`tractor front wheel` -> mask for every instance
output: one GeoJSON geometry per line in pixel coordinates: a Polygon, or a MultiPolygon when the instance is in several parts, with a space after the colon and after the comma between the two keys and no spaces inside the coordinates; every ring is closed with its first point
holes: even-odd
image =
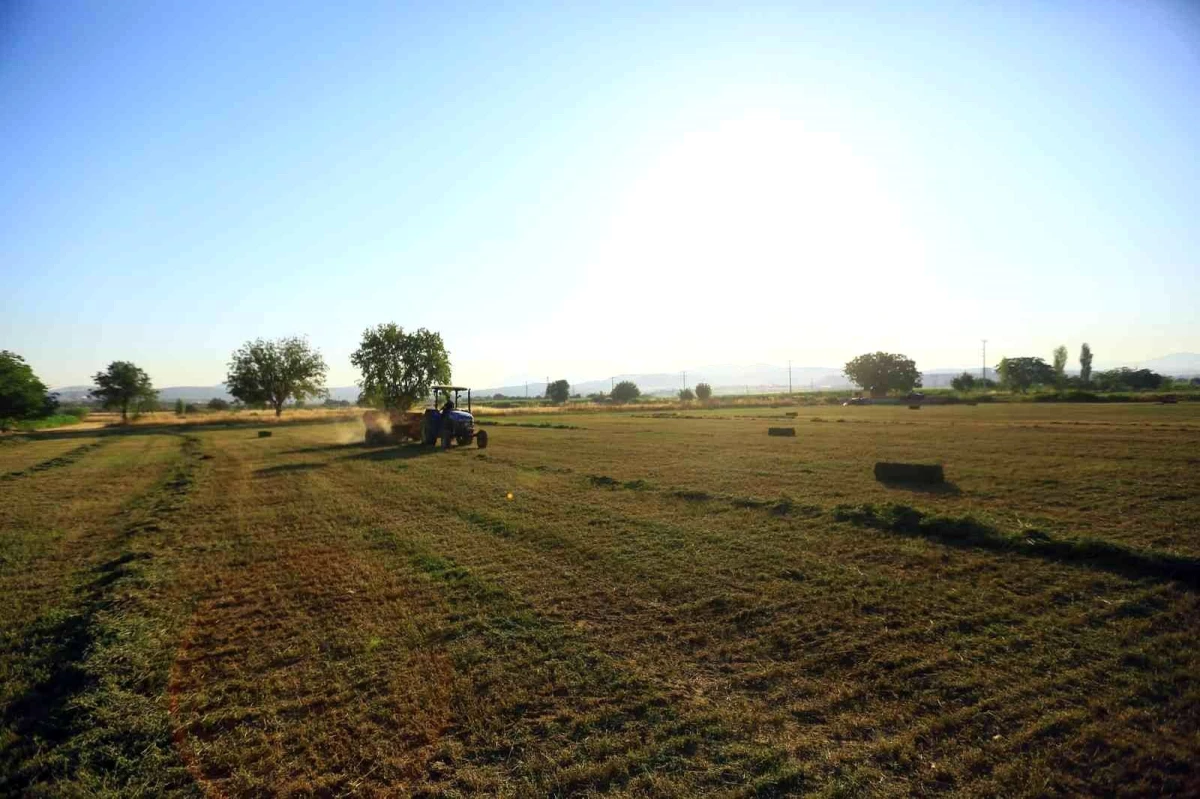
{"type": "Polygon", "coordinates": [[[488,436],[487,432],[481,430],[476,433],[476,444],[479,449],[483,449],[487,447],[488,441],[488,436]]]}

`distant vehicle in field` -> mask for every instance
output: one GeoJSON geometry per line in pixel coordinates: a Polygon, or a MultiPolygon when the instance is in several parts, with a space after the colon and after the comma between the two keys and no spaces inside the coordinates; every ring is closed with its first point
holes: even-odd
{"type": "Polygon", "coordinates": [[[433,387],[433,405],[422,412],[382,411],[369,411],[364,414],[365,443],[372,446],[399,443],[408,440],[414,440],[424,445],[434,445],[440,437],[443,447],[447,449],[452,441],[461,446],[467,446],[473,438],[480,449],[488,447],[488,436],[486,431],[476,430],[471,408],[471,389],[465,387],[438,385],[433,387]],[[466,396],[467,411],[458,408],[464,391],[466,396]]]}
{"type": "Polygon", "coordinates": [[[842,403],[843,406],[867,405],[871,404],[869,398],[863,397],[852,397],[842,403]]]}

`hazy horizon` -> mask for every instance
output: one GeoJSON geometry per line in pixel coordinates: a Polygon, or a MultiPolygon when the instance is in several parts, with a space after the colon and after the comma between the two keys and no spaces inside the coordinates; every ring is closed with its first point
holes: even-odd
{"type": "Polygon", "coordinates": [[[349,358],[364,327],[386,321],[442,332],[459,383],[499,387],[530,376],[590,380],[605,375],[668,372],[700,364],[757,363],[839,366],[858,352],[902,351],[925,369],[979,366],[982,337],[992,367],[1005,355],[1049,355],[1065,343],[1075,367],[1081,342],[1090,342],[1100,366],[1200,351],[1200,159],[1200,12],[1184,2],[1023,4],[991,9],[944,2],[902,13],[883,3],[700,11],[681,5],[566,10],[549,4],[511,13],[461,6],[452,10],[365,3],[348,12],[322,3],[184,6],[134,2],[116,5],[8,4],[0,13],[0,98],[12,111],[3,128],[0,245],[5,291],[0,347],[23,355],[48,386],[82,385],[112,360],[133,360],[161,387],[222,383],[230,353],[247,338],[306,334],[330,364],[329,385],[354,384],[349,358]]]}

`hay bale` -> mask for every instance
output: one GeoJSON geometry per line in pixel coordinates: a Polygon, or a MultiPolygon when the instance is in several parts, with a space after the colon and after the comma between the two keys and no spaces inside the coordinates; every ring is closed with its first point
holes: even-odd
{"type": "Polygon", "coordinates": [[[794,427],[768,427],[768,436],[777,436],[794,437],[796,433],[794,427]]]}
{"type": "Polygon", "coordinates": [[[874,468],[874,474],[876,479],[881,482],[913,483],[922,484],[941,484],[945,482],[943,467],[939,464],[917,464],[886,462],[876,462],[874,468]]]}
{"type": "Polygon", "coordinates": [[[918,405],[910,405],[907,407],[911,410],[919,410],[921,409],[921,405],[917,404],[918,405]]]}
{"type": "Polygon", "coordinates": [[[267,438],[272,436],[272,431],[266,430],[262,430],[258,431],[258,438],[267,438]]]}

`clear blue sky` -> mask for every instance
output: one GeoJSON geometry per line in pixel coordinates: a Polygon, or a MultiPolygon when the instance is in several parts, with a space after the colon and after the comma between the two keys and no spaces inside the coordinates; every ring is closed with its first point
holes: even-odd
{"type": "Polygon", "coordinates": [[[52,385],[78,384],[113,359],[134,360],[161,386],[220,382],[231,350],[252,337],[306,334],[326,354],[334,386],[357,379],[348,359],[364,326],[385,320],[442,331],[459,381],[483,387],[529,376],[582,380],[621,372],[670,371],[729,361],[838,365],[864,349],[906,352],[925,368],[976,364],[981,336],[997,359],[1091,342],[1099,363],[1127,362],[1200,347],[1200,9],[1187,2],[923,3],[905,13],[894,3],[735,4],[520,4],[522,11],[495,11],[496,4],[46,2],[0,5],[0,347],[18,351],[52,385]]]}

